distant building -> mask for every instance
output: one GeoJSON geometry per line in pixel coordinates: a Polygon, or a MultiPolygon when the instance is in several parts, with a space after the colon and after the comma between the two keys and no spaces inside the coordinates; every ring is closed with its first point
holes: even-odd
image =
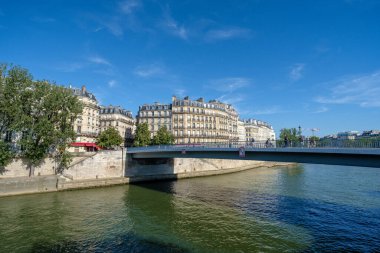
{"type": "Polygon", "coordinates": [[[113,106],[102,106],[100,109],[100,132],[104,131],[110,127],[114,127],[124,139],[123,146],[131,146],[133,142],[133,137],[135,126],[135,121],[133,117],[131,112],[124,109],[119,106],[113,106]]]}
{"type": "Polygon", "coordinates": [[[376,137],[380,136],[380,130],[370,130],[366,131],[363,131],[363,132],[360,137],[367,138],[376,137]]]}
{"type": "Polygon", "coordinates": [[[345,132],[339,132],[337,135],[337,139],[344,140],[355,140],[359,134],[359,132],[357,131],[347,131],[345,132]]]}
{"type": "Polygon", "coordinates": [[[244,120],[244,124],[246,133],[246,142],[253,142],[257,141],[262,142],[269,140],[275,140],[276,138],[275,133],[272,126],[265,122],[259,120],[253,119],[247,119],[249,120],[244,120]]]}
{"type": "Polygon", "coordinates": [[[180,144],[209,142],[210,143],[216,143],[234,141],[238,141],[238,115],[236,111],[231,105],[215,100],[205,102],[203,98],[195,100],[191,100],[187,97],[179,99],[173,95],[171,104],[161,104],[157,103],[151,104],[145,104],[139,107],[137,119],[138,123],[148,123],[149,129],[153,138],[160,127],[165,126],[171,131],[175,138],[175,143],[180,144]]]}
{"type": "Polygon", "coordinates": [[[238,139],[239,142],[241,143],[246,142],[246,129],[244,121],[239,120],[237,123],[238,139]]]}
{"type": "Polygon", "coordinates": [[[171,104],[162,104],[158,103],[150,104],[145,104],[139,107],[137,118],[137,123],[147,123],[153,138],[160,127],[165,126],[174,136],[176,144],[201,143],[247,142],[260,141],[275,140],[276,136],[272,126],[265,122],[253,119],[239,121],[239,117],[238,113],[232,105],[215,100],[211,100],[207,102],[202,98],[195,100],[191,100],[188,96],[181,99],[173,96],[171,104]]]}

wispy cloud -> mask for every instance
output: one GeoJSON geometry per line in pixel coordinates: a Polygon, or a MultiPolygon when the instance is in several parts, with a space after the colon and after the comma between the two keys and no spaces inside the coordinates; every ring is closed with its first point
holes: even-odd
{"type": "Polygon", "coordinates": [[[276,114],[283,113],[287,112],[280,107],[278,106],[271,106],[273,107],[263,108],[258,109],[251,111],[251,113],[249,114],[256,115],[265,115],[276,114]]]}
{"type": "Polygon", "coordinates": [[[354,104],[358,105],[362,107],[380,107],[380,70],[370,74],[353,77],[342,78],[339,80],[327,83],[331,87],[333,87],[329,89],[330,94],[325,96],[320,96],[315,99],[315,101],[324,104],[354,104]]]}
{"type": "Polygon", "coordinates": [[[148,78],[160,76],[164,74],[165,72],[165,68],[162,66],[158,64],[152,64],[150,65],[139,66],[134,70],[134,74],[140,77],[144,78],[148,78]]]}
{"type": "Polygon", "coordinates": [[[305,64],[301,63],[297,63],[292,66],[289,73],[289,78],[294,81],[296,81],[302,78],[303,77],[303,73],[305,66],[305,64]]]}
{"type": "Polygon", "coordinates": [[[181,97],[185,96],[185,95],[187,91],[184,89],[175,89],[174,91],[174,95],[181,97]]]}
{"type": "Polygon", "coordinates": [[[211,30],[207,31],[205,35],[205,40],[208,41],[226,40],[236,38],[244,38],[249,37],[252,33],[250,29],[248,29],[237,27],[228,27],[230,28],[226,28],[211,30]]]}
{"type": "Polygon", "coordinates": [[[250,86],[250,79],[242,77],[233,77],[229,78],[225,78],[212,80],[206,86],[206,88],[210,88],[218,91],[225,92],[232,92],[238,90],[238,89],[250,86]]]}
{"type": "Polygon", "coordinates": [[[137,0],[127,0],[119,3],[119,5],[120,11],[126,14],[130,14],[136,9],[140,7],[141,7],[142,4],[141,1],[137,0]]]}
{"type": "Polygon", "coordinates": [[[221,101],[225,103],[235,105],[245,100],[246,96],[243,94],[225,94],[217,98],[217,100],[221,101]]]}
{"type": "Polygon", "coordinates": [[[111,66],[112,65],[109,61],[102,57],[97,55],[93,55],[95,56],[90,56],[88,59],[89,62],[96,64],[111,66]]]}
{"type": "Polygon", "coordinates": [[[108,86],[111,88],[115,87],[117,83],[117,81],[115,80],[112,80],[108,81],[108,86]]]}
{"type": "Polygon", "coordinates": [[[180,38],[184,40],[187,40],[188,38],[188,31],[185,27],[185,26],[180,24],[172,17],[168,8],[164,11],[164,19],[160,24],[160,26],[163,30],[172,35],[180,38]]]}
{"type": "Polygon", "coordinates": [[[322,113],[329,111],[329,108],[325,106],[322,106],[320,107],[311,113],[317,113],[315,114],[322,113]]]}
{"type": "Polygon", "coordinates": [[[75,72],[80,70],[86,67],[86,63],[80,62],[74,62],[70,63],[64,63],[59,65],[56,69],[63,72],[75,72]]]}

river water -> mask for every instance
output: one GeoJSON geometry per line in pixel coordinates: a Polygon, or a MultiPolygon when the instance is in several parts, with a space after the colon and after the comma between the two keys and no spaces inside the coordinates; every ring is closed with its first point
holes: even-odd
{"type": "Polygon", "coordinates": [[[337,251],[380,252],[380,169],[368,168],[316,165],[301,165],[297,167],[258,168],[231,174],[217,176],[102,188],[0,198],[0,252],[328,252],[337,251]]]}

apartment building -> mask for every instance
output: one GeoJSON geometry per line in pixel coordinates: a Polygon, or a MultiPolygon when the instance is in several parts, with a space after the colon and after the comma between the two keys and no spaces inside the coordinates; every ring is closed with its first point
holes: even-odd
{"type": "Polygon", "coordinates": [[[171,104],[163,104],[155,103],[150,105],[146,104],[139,107],[138,118],[138,123],[148,123],[149,129],[153,138],[160,127],[165,126],[171,131],[175,138],[175,143],[180,144],[212,142],[223,142],[236,141],[239,139],[238,134],[238,114],[232,105],[226,104],[216,100],[205,102],[203,98],[195,100],[191,100],[187,97],[179,99],[173,95],[171,104]]]}
{"type": "Polygon", "coordinates": [[[243,121],[244,123],[246,134],[246,142],[256,142],[254,141],[263,142],[269,140],[267,139],[274,140],[276,139],[275,133],[272,126],[265,122],[259,120],[253,119],[248,119],[243,121]]]}
{"type": "Polygon", "coordinates": [[[161,104],[157,102],[153,104],[145,104],[139,107],[139,111],[136,119],[138,123],[147,123],[151,134],[151,139],[161,127],[165,126],[170,131],[172,131],[172,104],[161,104]]]}
{"type": "Polygon", "coordinates": [[[115,106],[109,105],[111,106],[102,106],[100,109],[100,132],[104,131],[110,127],[114,127],[124,139],[123,146],[131,146],[133,142],[133,136],[135,128],[135,121],[130,111],[124,109],[119,106],[115,106]]]}
{"type": "Polygon", "coordinates": [[[76,88],[72,88],[73,94],[77,96],[80,102],[82,102],[83,108],[82,114],[78,116],[74,123],[74,130],[77,135],[75,142],[84,143],[95,143],[97,137],[99,133],[100,122],[100,118],[99,111],[100,107],[96,98],[92,93],[88,92],[85,86],[82,86],[81,89],[76,88]]]}

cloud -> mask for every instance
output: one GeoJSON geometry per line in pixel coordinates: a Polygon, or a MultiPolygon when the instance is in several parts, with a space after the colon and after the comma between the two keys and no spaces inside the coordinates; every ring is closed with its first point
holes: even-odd
{"type": "Polygon", "coordinates": [[[292,66],[290,71],[289,76],[291,80],[296,81],[302,78],[303,77],[303,73],[305,66],[306,65],[302,63],[298,63],[292,66]]]}
{"type": "Polygon", "coordinates": [[[139,66],[134,70],[134,74],[140,77],[144,78],[148,78],[160,76],[164,74],[165,72],[165,71],[164,67],[157,64],[153,64],[144,66],[139,66]]]}
{"type": "Polygon", "coordinates": [[[111,88],[115,87],[117,83],[117,81],[115,80],[111,80],[108,82],[108,86],[111,88]]]}
{"type": "Polygon", "coordinates": [[[316,110],[311,113],[323,113],[329,111],[329,107],[328,109],[326,106],[322,106],[320,107],[316,110]]]}
{"type": "Polygon", "coordinates": [[[362,107],[380,107],[380,70],[370,74],[353,77],[346,77],[339,80],[326,83],[332,88],[329,88],[329,95],[316,97],[315,100],[316,102],[324,104],[353,104],[358,105],[362,107]]]}
{"type": "Polygon", "coordinates": [[[217,98],[217,100],[221,101],[227,104],[230,104],[235,105],[245,100],[246,96],[243,94],[225,94],[217,98]]]}
{"type": "Polygon", "coordinates": [[[57,70],[64,72],[75,72],[84,68],[85,66],[86,68],[86,64],[82,62],[73,62],[71,63],[66,63],[62,64],[56,68],[58,69],[57,70]]]}
{"type": "Polygon", "coordinates": [[[130,14],[136,9],[142,6],[141,1],[137,0],[127,0],[119,3],[119,8],[121,12],[126,14],[130,14]]]}
{"type": "Polygon", "coordinates": [[[258,109],[250,112],[250,114],[255,115],[266,115],[275,114],[283,113],[287,112],[285,111],[278,106],[273,106],[271,107],[258,109]]]}
{"type": "Polygon", "coordinates": [[[187,91],[184,89],[175,89],[174,91],[174,95],[180,97],[186,96],[185,95],[187,91]]]}
{"type": "Polygon", "coordinates": [[[110,66],[112,65],[109,61],[102,57],[95,55],[94,56],[90,56],[88,59],[88,61],[95,64],[104,65],[110,66]]]}
{"type": "Polygon", "coordinates": [[[230,27],[232,28],[227,28],[212,30],[207,31],[205,35],[205,40],[208,41],[226,40],[236,38],[243,38],[248,37],[252,34],[250,29],[241,28],[237,27],[230,27]]]}
{"type": "Polygon", "coordinates": [[[184,26],[179,24],[171,15],[168,9],[167,8],[164,12],[164,20],[161,22],[160,27],[165,31],[170,34],[180,38],[184,40],[187,40],[188,38],[188,31],[184,26]]]}
{"type": "Polygon", "coordinates": [[[247,87],[250,85],[250,79],[242,77],[233,77],[231,78],[226,78],[211,80],[208,85],[206,85],[207,88],[211,88],[218,91],[225,92],[232,92],[242,88],[247,87]]]}

